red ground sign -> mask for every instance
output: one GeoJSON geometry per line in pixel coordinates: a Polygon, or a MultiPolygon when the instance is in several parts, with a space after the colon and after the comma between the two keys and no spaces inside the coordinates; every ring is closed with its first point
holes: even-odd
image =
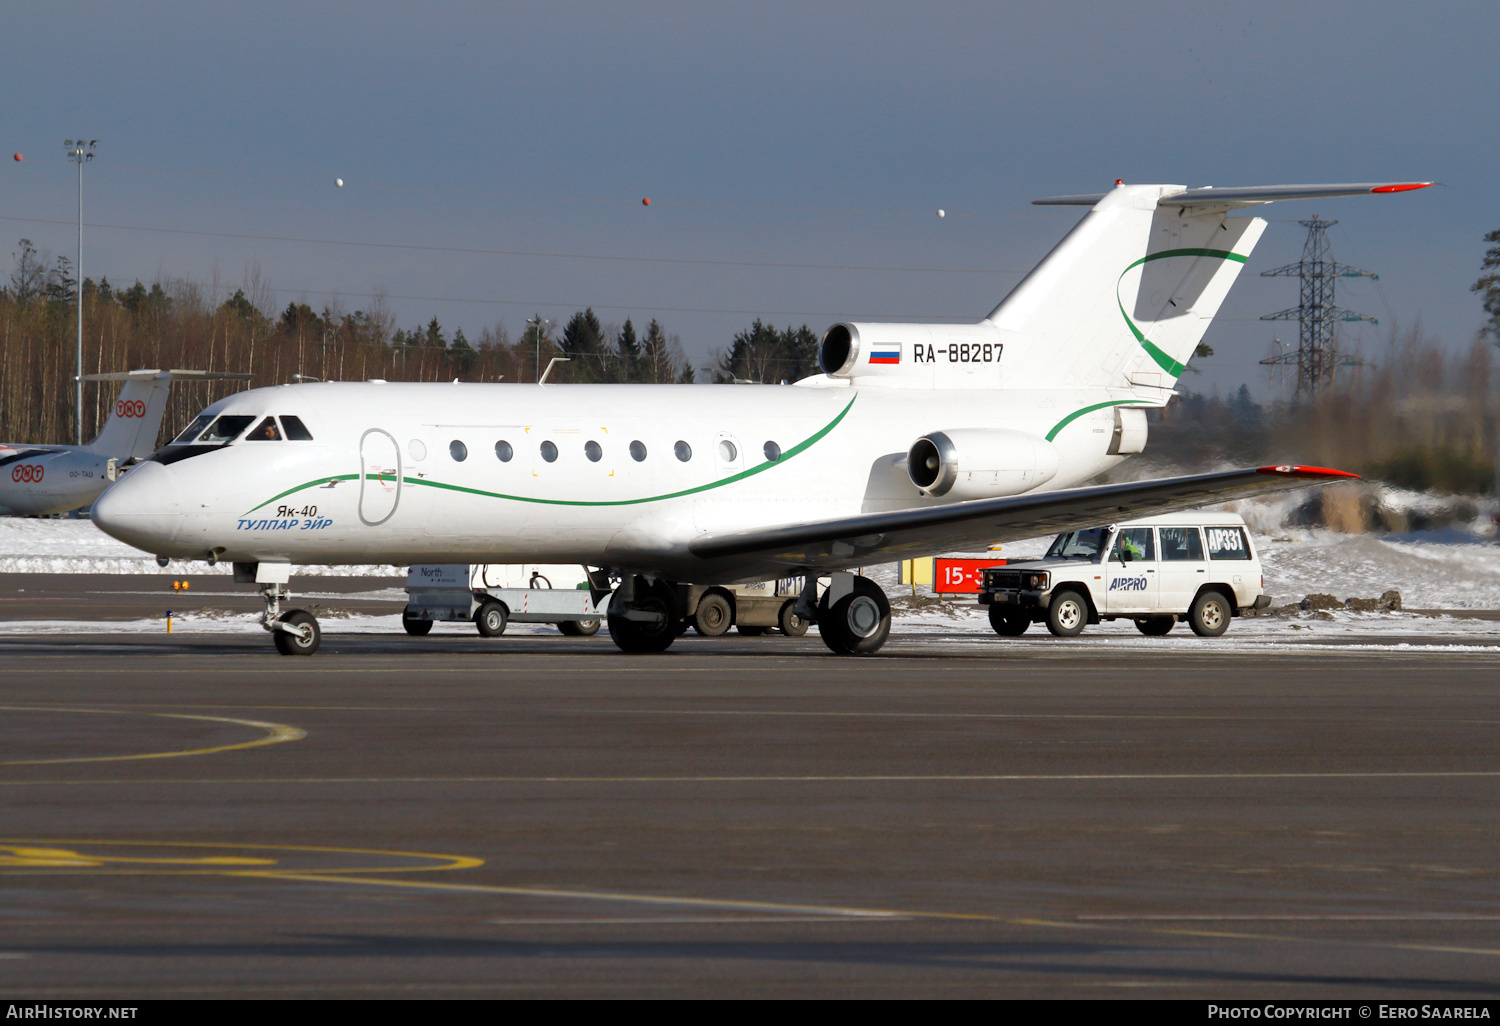
{"type": "Polygon", "coordinates": [[[986,568],[1005,565],[1005,558],[966,559],[936,558],[934,566],[934,592],[941,594],[977,594],[981,587],[981,571],[986,568]]]}

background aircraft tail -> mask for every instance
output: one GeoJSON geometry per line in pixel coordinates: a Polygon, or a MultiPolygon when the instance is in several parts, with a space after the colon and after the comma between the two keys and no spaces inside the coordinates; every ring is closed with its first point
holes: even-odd
{"type": "Polygon", "coordinates": [[[1033,383],[1072,386],[1134,387],[1143,399],[1158,395],[1163,402],[1194,352],[1267,224],[1260,218],[1228,217],[1230,209],[1280,200],[1400,192],[1424,187],[1430,183],[1368,183],[1360,184],[1187,189],[1171,185],[1118,185],[1108,193],[1037,200],[1039,205],[1086,205],[1092,209],[987,318],[1004,339],[1011,384],[1033,383]]]}
{"type": "Polygon", "coordinates": [[[83,381],[124,381],[123,386],[99,435],[85,447],[88,451],[123,463],[145,458],[153,452],[168,398],[171,382],[175,378],[248,380],[251,375],[201,371],[144,369],[129,372],[85,375],[83,381]]]}

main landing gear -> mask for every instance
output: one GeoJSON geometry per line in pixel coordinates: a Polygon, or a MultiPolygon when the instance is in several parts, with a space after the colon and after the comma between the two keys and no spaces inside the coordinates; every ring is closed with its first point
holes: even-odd
{"type": "MultiPolygon", "coordinates": [[[[891,625],[891,606],[883,591],[870,579],[845,572],[830,574],[829,584],[820,597],[817,593],[817,576],[809,575],[803,593],[783,610],[783,630],[791,636],[801,636],[809,622],[816,623],[823,642],[836,654],[861,655],[877,652],[887,641],[891,625]]],[[[665,651],[685,629],[681,588],[669,582],[634,575],[626,576],[611,598],[608,610],[608,623],[611,639],[626,653],[652,653],[665,651]]]]}

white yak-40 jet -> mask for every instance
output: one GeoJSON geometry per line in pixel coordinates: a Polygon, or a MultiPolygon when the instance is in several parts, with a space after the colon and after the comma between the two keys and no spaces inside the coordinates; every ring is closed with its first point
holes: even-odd
{"type": "Polygon", "coordinates": [[[125,382],[100,433],[91,443],[82,446],[0,443],[0,515],[36,515],[58,513],[88,506],[129,464],[152,455],[173,379],[248,379],[250,375],[195,371],[146,369],[127,372],[85,375],[84,382],[125,382]]]}
{"type": "Polygon", "coordinates": [[[873,653],[889,635],[890,606],[880,587],[848,569],[1160,513],[1353,476],[1316,468],[1282,466],[1101,486],[1079,486],[1145,447],[1147,410],[1162,407],[1265,226],[1263,219],[1227,216],[1232,209],[1279,200],[1402,192],[1430,182],[1214,189],[1120,184],[1108,193],[1037,201],[1090,207],[1083,219],[988,317],[976,324],[838,323],[825,332],[818,357],[823,372],[789,387],[604,385],[325,383],[255,389],[216,402],[166,447],[99,497],[92,514],[101,529],[160,558],[231,560],[238,580],[262,584],[266,626],[284,654],[310,654],[320,642],[316,620],[304,610],[282,610],[290,563],[577,563],[600,568],[591,580],[601,594],[617,582],[607,613],[610,635],[625,652],[662,651],[676,638],[698,586],[806,574],[808,585],[797,605],[835,653],[873,653]]]}

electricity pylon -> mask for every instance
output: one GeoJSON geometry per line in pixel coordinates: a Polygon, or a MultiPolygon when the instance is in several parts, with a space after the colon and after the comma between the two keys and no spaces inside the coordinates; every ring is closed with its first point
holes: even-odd
{"type": "Polygon", "coordinates": [[[1263,272],[1262,276],[1296,276],[1300,278],[1300,301],[1298,306],[1263,316],[1261,320],[1297,320],[1299,324],[1299,343],[1295,352],[1284,352],[1260,362],[1267,365],[1296,363],[1298,371],[1296,394],[1299,399],[1306,393],[1309,399],[1333,384],[1337,367],[1357,365],[1358,360],[1337,350],[1334,325],[1338,322],[1379,322],[1375,319],[1337,306],[1335,302],[1335,283],[1338,278],[1367,278],[1378,280],[1377,274],[1337,263],[1333,258],[1326,230],[1338,221],[1315,217],[1298,222],[1308,230],[1301,261],[1263,272]]]}

